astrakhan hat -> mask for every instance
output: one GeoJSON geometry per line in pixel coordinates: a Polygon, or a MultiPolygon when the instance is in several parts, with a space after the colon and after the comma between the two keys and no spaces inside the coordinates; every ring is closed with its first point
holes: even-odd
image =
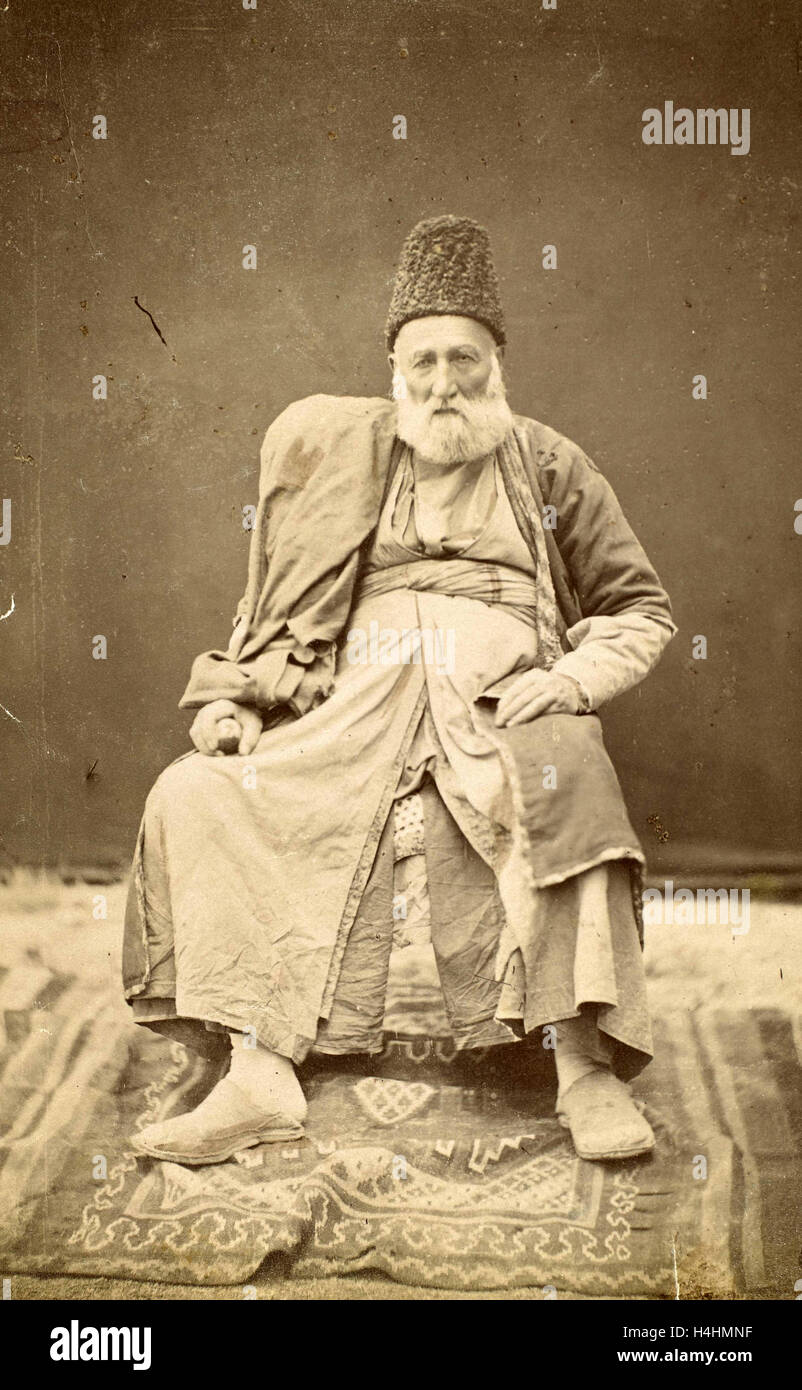
{"type": "Polygon", "coordinates": [[[499,345],[506,341],[503,313],[487,230],[470,218],[444,215],[420,221],[412,230],[403,245],[394,284],[386,328],[388,350],[392,350],[397,335],[403,324],[413,319],[433,315],[459,315],[473,318],[486,325],[499,345]]]}

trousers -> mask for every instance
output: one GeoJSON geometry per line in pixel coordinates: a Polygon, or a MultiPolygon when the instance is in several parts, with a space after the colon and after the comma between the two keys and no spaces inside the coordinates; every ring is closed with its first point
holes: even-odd
{"type": "MultiPolygon", "coordinates": [[[[503,984],[495,979],[495,963],[504,916],[494,873],[465,838],[440,797],[434,782],[428,776],[418,791],[423,805],[425,866],[431,939],[449,1030],[458,1048],[488,1045],[515,1039],[517,1030],[494,1019],[503,984]]],[[[319,1028],[315,1049],[326,1053],[379,1052],[382,1046],[388,979],[399,914],[403,912],[393,840],[393,816],[386,824],[370,876],[348,938],[329,1015],[319,1028]]]]}

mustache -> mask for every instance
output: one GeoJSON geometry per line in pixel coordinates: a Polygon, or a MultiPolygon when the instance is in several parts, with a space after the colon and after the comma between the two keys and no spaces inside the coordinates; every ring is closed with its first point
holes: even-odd
{"type": "Polygon", "coordinates": [[[483,391],[470,396],[460,392],[444,401],[440,396],[416,403],[408,394],[406,381],[398,371],[393,376],[393,397],[397,404],[396,430],[400,438],[423,456],[437,463],[468,462],[492,451],[510,430],[513,419],[506,397],[505,385],[496,359],[483,391]]]}

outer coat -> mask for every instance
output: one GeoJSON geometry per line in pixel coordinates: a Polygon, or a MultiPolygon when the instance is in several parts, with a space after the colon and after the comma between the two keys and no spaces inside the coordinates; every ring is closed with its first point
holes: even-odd
{"type": "MultiPolygon", "coordinates": [[[[198,707],[219,697],[271,710],[269,723],[294,716],[278,702],[289,664],[317,661],[345,632],[363,550],[370,538],[402,447],[394,431],[395,406],[385,399],[317,395],[292,404],[269,427],[261,449],[260,495],[250,547],[248,580],[229,650],[207,652],[196,658],[181,707],[198,707]]],[[[583,617],[612,616],[634,610],[672,626],[670,601],[641,544],[627,522],[613,490],[581,448],[546,424],[515,414],[513,447],[501,451],[500,463],[518,524],[535,557],[548,555],[548,590],[556,600],[555,658],[566,648],[565,631],[583,617]],[[543,525],[544,507],[554,507],[555,529],[543,525]]],[[[628,818],[616,774],[604,747],[598,716],[556,715],[503,731],[507,762],[528,847],[533,886],[545,886],[607,859],[627,857],[643,863],[642,849],[628,818]],[[556,789],[544,789],[539,771],[552,760],[555,736],[559,736],[562,773],[556,789]]]]}
{"type": "MultiPolygon", "coordinates": [[[[395,407],[386,400],[315,396],[291,405],[269,428],[263,445],[259,501],[250,548],[248,582],[228,651],[206,652],[196,659],[181,706],[195,708],[220,697],[251,704],[265,711],[267,728],[297,717],[285,702],[293,669],[325,672],[326,660],[346,631],[361,562],[403,447],[394,432],[395,407]]],[[[583,618],[638,612],[672,628],[669,601],[652,566],[625,519],[613,491],[579,447],[543,424],[515,415],[513,434],[499,451],[500,467],[516,519],[535,559],[544,619],[552,624],[550,665],[568,645],[565,631],[583,618]],[[542,524],[545,506],[554,507],[555,531],[542,524]]],[[[628,818],[618,780],[603,744],[599,717],[560,714],[499,731],[499,748],[512,785],[519,856],[531,888],[549,888],[597,864],[620,859],[630,861],[636,901],[643,852],[628,818]],[[544,786],[543,766],[559,763],[558,787],[544,786]]],[[[142,891],[136,872],[125,934],[123,965],[126,994],[134,998],[153,992],[155,964],[142,891]]],[[[384,828],[376,821],[364,849],[364,879],[384,828]]]]}

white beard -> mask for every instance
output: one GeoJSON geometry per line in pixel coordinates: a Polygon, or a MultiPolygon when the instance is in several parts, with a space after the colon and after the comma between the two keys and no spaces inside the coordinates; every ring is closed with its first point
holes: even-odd
{"type": "Polygon", "coordinates": [[[461,414],[434,414],[440,401],[433,399],[418,405],[409,397],[405,378],[397,369],[393,378],[393,397],[397,403],[396,434],[425,460],[438,465],[450,465],[475,461],[493,452],[513,428],[513,416],[506,399],[506,393],[498,359],[494,357],[489,380],[482,396],[467,397],[461,394],[450,402],[461,414]]]}

